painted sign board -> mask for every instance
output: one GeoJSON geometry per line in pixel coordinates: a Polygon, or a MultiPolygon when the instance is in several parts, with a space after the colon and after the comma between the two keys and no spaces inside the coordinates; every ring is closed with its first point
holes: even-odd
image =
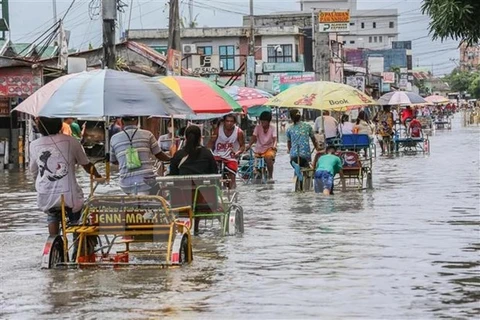
{"type": "Polygon", "coordinates": [[[383,75],[383,83],[389,83],[387,84],[395,83],[395,73],[393,72],[383,72],[382,77],[383,75]]]}
{"type": "Polygon", "coordinates": [[[285,62],[281,63],[264,63],[263,66],[263,72],[267,73],[280,72],[302,72],[305,70],[305,66],[303,62],[285,62]]]}
{"type": "Polygon", "coordinates": [[[349,23],[350,21],[350,15],[349,10],[343,10],[339,11],[333,10],[321,10],[319,14],[319,23],[349,23]]]}
{"type": "Polygon", "coordinates": [[[305,72],[303,73],[281,73],[273,75],[272,84],[272,90],[275,92],[281,92],[289,88],[299,85],[303,83],[315,81],[315,72],[305,72]]]}
{"type": "Polygon", "coordinates": [[[169,49],[167,54],[168,70],[169,75],[177,76],[181,76],[182,68],[182,54],[179,50],[169,49]]]}

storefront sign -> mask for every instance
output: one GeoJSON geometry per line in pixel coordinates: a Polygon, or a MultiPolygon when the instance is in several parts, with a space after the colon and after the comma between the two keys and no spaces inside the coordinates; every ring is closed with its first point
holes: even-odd
{"type": "Polygon", "coordinates": [[[384,72],[382,73],[383,79],[383,83],[395,83],[395,73],[393,72],[384,72]]]}
{"type": "Polygon", "coordinates": [[[218,55],[191,55],[193,74],[202,76],[220,74],[220,60],[218,55]]]}
{"type": "Polygon", "coordinates": [[[42,83],[42,73],[41,69],[23,68],[3,68],[0,73],[0,96],[7,97],[26,97],[32,94],[41,87],[42,83]]]}
{"type": "Polygon", "coordinates": [[[319,14],[319,23],[349,23],[350,21],[350,15],[348,10],[344,11],[321,11],[319,14]]]}
{"type": "Polygon", "coordinates": [[[346,79],[346,84],[355,88],[362,92],[366,91],[365,90],[365,77],[363,76],[348,76],[346,79]]]}
{"type": "Polygon", "coordinates": [[[321,11],[319,14],[319,26],[318,31],[321,32],[327,32],[325,33],[332,32],[332,33],[339,32],[348,32],[350,26],[349,21],[350,23],[350,15],[348,10],[344,11],[321,11]]]}
{"type": "Polygon", "coordinates": [[[333,33],[338,32],[336,33],[345,32],[349,32],[349,23],[322,23],[320,24],[319,25],[319,32],[329,33],[329,32],[333,33]]]}
{"type": "Polygon", "coordinates": [[[263,66],[263,72],[267,73],[278,72],[303,72],[305,67],[303,62],[284,62],[282,63],[264,63],[263,66]]]}
{"type": "Polygon", "coordinates": [[[275,92],[281,92],[291,87],[299,85],[303,83],[315,81],[315,72],[306,72],[304,73],[290,73],[274,74],[272,82],[272,90],[275,92]]]}
{"type": "Polygon", "coordinates": [[[168,70],[167,70],[170,75],[177,76],[181,76],[182,68],[182,54],[181,52],[177,50],[169,49],[167,54],[168,70]]]}
{"type": "Polygon", "coordinates": [[[7,98],[0,98],[0,117],[9,117],[10,113],[9,99],[7,98]]]}

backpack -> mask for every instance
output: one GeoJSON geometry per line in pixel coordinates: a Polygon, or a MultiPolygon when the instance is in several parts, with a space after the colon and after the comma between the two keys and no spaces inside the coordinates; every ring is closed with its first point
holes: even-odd
{"type": "Polygon", "coordinates": [[[138,152],[133,146],[133,145],[132,141],[138,129],[139,128],[136,128],[131,138],[125,130],[124,131],[128,138],[130,142],[130,146],[127,147],[125,155],[126,157],[126,166],[128,170],[132,170],[140,168],[142,165],[138,152]]]}

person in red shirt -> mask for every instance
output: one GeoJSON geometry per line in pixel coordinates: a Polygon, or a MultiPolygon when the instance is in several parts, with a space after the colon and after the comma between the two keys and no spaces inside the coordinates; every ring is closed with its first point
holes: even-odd
{"type": "Polygon", "coordinates": [[[409,136],[412,138],[420,138],[422,135],[422,125],[415,115],[412,115],[413,118],[410,123],[409,128],[409,136]]]}
{"type": "Polygon", "coordinates": [[[406,109],[404,109],[402,113],[401,120],[402,124],[406,125],[406,120],[409,119],[413,119],[413,115],[414,113],[411,107],[409,106],[407,106],[406,109]]]}

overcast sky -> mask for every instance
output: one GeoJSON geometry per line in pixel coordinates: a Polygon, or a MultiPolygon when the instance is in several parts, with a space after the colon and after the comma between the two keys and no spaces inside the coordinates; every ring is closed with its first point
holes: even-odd
{"type": "MultiPolygon", "coordinates": [[[[454,41],[434,42],[428,37],[428,17],[421,14],[420,8],[422,0],[378,0],[374,1],[358,0],[358,9],[384,9],[397,8],[400,14],[399,21],[399,40],[407,40],[418,39],[413,42],[413,53],[414,65],[432,69],[436,76],[450,72],[458,62],[449,59],[458,59],[459,55],[457,47],[458,43],[454,41]]],[[[53,0],[10,0],[10,15],[11,37],[14,42],[29,42],[34,40],[53,24],[53,0]]],[[[100,9],[99,4],[102,0],[76,0],[65,19],[66,29],[72,31],[70,47],[86,49],[90,43],[95,47],[100,46],[102,41],[101,30],[100,9]]],[[[248,6],[249,0],[194,0],[194,15],[198,15],[199,26],[219,27],[224,26],[240,26],[242,22],[242,14],[248,14],[248,6]]],[[[130,29],[151,28],[165,28],[168,24],[168,13],[167,0],[122,0],[129,6],[125,8],[121,25],[126,30],[130,24],[130,29]],[[129,18],[131,8],[131,20],[129,18]]],[[[297,0],[254,0],[255,14],[265,14],[280,11],[293,11],[299,9],[299,4],[297,0]]],[[[71,3],[71,0],[57,0],[57,16],[61,18],[71,3]]],[[[188,17],[188,0],[181,0],[181,15],[188,17]]]]}

